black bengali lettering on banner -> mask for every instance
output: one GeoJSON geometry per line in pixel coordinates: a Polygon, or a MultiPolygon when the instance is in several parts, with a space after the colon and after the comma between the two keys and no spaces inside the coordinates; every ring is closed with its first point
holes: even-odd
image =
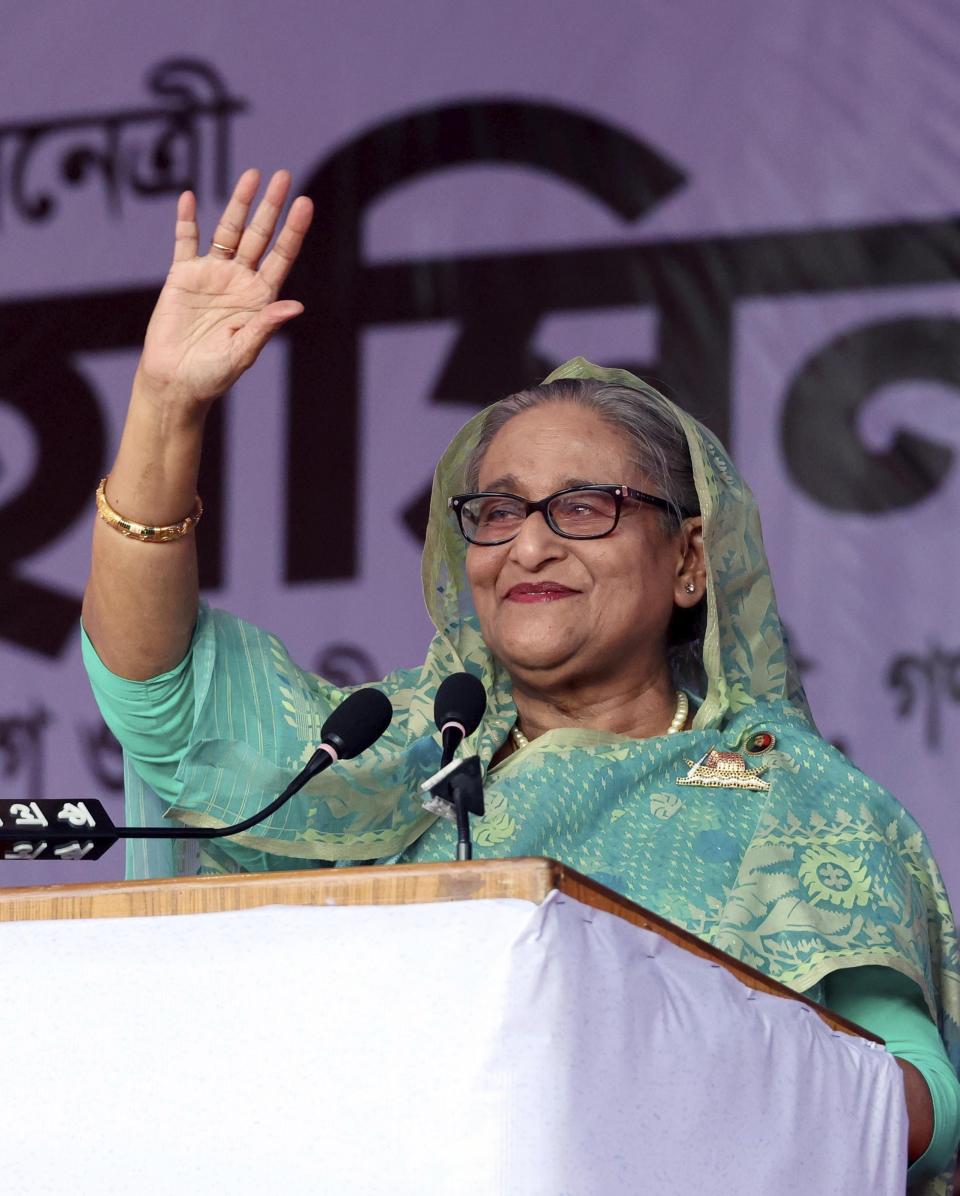
{"type": "Polygon", "coordinates": [[[313,664],[314,671],[334,684],[343,687],[356,686],[374,681],[383,675],[367,650],[359,644],[344,642],[334,642],[323,646],[316,654],[313,664]]]}
{"type": "Polygon", "coordinates": [[[125,191],[143,197],[175,195],[188,188],[202,195],[205,182],[202,165],[210,163],[209,182],[215,195],[226,196],[229,183],[230,119],[247,108],[246,102],[230,94],[214,67],[200,59],[178,58],[159,63],[147,73],[147,88],[159,101],[156,106],[38,118],[0,124],[0,226],[8,209],[27,222],[44,222],[54,217],[58,208],[57,188],[80,186],[95,177],[101,183],[109,212],[118,214],[125,191]]]}
{"type": "Polygon", "coordinates": [[[908,506],[929,497],[945,480],[952,465],[953,451],[947,446],[901,429],[888,449],[878,452],[865,447],[857,432],[859,411],[879,388],[903,381],[933,381],[960,389],[960,319],[928,316],[881,320],[844,333],[811,356],[792,380],[787,393],[782,423],[782,447],[793,481],[823,506],[834,511],[879,514],[908,506]]]}
{"type": "MultiPolygon", "coordinates": [[[[486,162],[523,165],[579,188],[625,222],[634,222],[686,183],[683,171],[634,135],[571,108],[526,101],[482,100],[432,107],[393,118],[354,138],[320,163],[304,189],[326,215],[307,240],[287,288],[306,304],[306,314],[282,332],[289,345],[285,575],[290,582],[351,578],[357,568],[359,344],[365,326],[456,320],[460,329],[430,396],[433,402],[482,403],[540,377],[555,363],[540,359],[534,348],[539,323],[549,314],[647,305],[659,313],[657,359],[619,363],[659,379],[724,440],[729,430],[732,320],[739,299],[874,290],[956,282],[960,248],[960,219],[906,221],[875,225],[432,258],[374,264],[361,260],[361,227],[370,206],[402,182],[452,166],[486,162]],[[341,513],[337,527],[321,547],[301,527],[319,523],[332,505],[341,513]],[[339,401],[321,408],[315,400],[317,378],[339,401]],[[324,444],[324,470],[316,469],[317,444],[324,444]]],[[[37,462],[27,485],[0,509],[0,638],[49,657],[59,653],[74,627],[79,600],[20,575],[18,565],[60,536],[85,509],[105,463],[104,423],[99,401],[72,362],[77,353],[138,346],[159,286],[0,303],[0,400],[12,404],[37,437],[37,462]]],[[[944,482],[953,461],[950,447],[903,432],[884,453],[871,453],[859,442],[854,415],[873,391],[890,382],[932,377],[960,389],[960,323],[954,319],[905,318],[862,327],[817,351],[787,387],[782,415],[784,447],[794,482],[822,506],[874,514],[921,500],[944,482]],[[822,418],[823,403],[841,404],[849,419],[822,418]]],[[[204,587],[221,584],[224,404],[216,405],[209,425],[201,484],[210,501],[200,530],[204,587]]],[[[196,62],[161,64],[151,77],[153,90],[178,100],[152,163],[158,190],[179,185],[176,114],[191,112],[188,80],[203,73],[196,62]]],[[[208,73],[209,93],[196,109],[219,117],[224,162],[227,117],[243,105],[219,92],[208,73]]],[[[413,534],[423,534],[428,487],[398,515],[413,534]]],[[[142,162],[135,176],[144,194],[154,185],[142,162]]]]}
{"type": "Polygon", "coordinates": [[[896,697],[896,716],[904,721],[916,716],[920,719],[926,746],[936,752],[942,747],[945,706],[960,704],[960,649],[947,649],[937,644],[931,644],[925,652],[902,653],[892,658],[886,671],[886,684],[896,697]]]}
{"type": "MultiPolygon", "coordinates": [[[[350,577],[356,569],[358,460],[359,338],[365,326],[455,320],[461,328],[430,397],[436,402],[485,402],[541,378],[554,363],[540,360],[532,347],[539,323],[547,314],[633,305],[654,307],[659,315],[659,349],[656,361],[616,363],[656,377],[724,440],[729,428],[732,317],[738,299],[874,290],[956,282],[960,248],[960,219],[906,221],[862,226],[437,258],[370,264],[361,258],[361,229],[366,210],[392,188],[412,178],[465,163],[507,163],[529,167],[580,188],[624,221],[634,221],[685,183],[683,171],[632,134],[570,108],[529,102],[483,100],[428,108],[390,119],[353,139],[320,164],[304,188],[327,218],[308,240],[291,278],[290,291],[306,303],[306,314],[285,332],[291,344],[289,375],[286,567],[289,581],[350,577]],[[333,502],[343,511],[341,524],[322,548],[297,532],[303,521],[316,522],[333,502]],[[342,400],[320,411],[314,400],[317,377],[342,400]],[[318,475],[309,445],[325,444],[325,469],[318,475]]],[[[812,499],[832,509],[877,513],[918,501],[942,484],[953,461],[950,447],[902,432],[885,453],[871,453],[860,443],[853,419],[837,437],[837,418],[819,418],[825,402],[855,410],[880,386],[910,378],[934,378],[960,389],[960,327],[955,320],[904,320],[866,326],[826,347],[803,367],[785,395],[781,431],[792,477],[812,499]]],[[[429,487],[400,516],[418,536],[425,526],[429,487]]]]}

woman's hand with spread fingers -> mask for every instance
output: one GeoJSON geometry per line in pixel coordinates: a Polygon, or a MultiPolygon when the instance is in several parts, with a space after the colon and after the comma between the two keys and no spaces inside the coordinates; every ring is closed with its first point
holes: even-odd
{"type": "Polygon", "coordinates": [[[250,216],[261,176],[252,169],[241,174],[205,253],[201,253],[195,195],[186,191],[178,200],[173,262],[149,324],[138,374],[138,384],[146,394],[182,406],[206,406],[229,388],[256,359],[265,343],[281,326],[302,312],[303,305],[295,301],[276,298],[297,256],[312,219],[313,205],[304,195],[295,199],[281,225],[282,212],[292,183],[288,171],[278,171],[271,177],[263,197],[250,216]]]}

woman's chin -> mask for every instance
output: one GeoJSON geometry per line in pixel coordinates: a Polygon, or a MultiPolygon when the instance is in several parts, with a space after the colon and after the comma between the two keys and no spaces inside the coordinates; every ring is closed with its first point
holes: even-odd
{"type": "Polygon", "coordinates": [[[517,675],[550,673],[561,669],[568,664],[575,653],[569,648],[565,649],[554,641],[550,643],[512,643],[504,645],[496,653],[509,672],[517,675]]]}

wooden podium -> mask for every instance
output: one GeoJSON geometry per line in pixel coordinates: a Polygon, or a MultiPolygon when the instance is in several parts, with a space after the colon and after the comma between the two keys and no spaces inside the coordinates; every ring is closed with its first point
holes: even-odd
{"type": "Polygon", "coordinates": [[[532,1193],[600,1196],[695,1189],[699,1193],[844,1191],[903,1192],[906,1126],[899,1069],[875,1038],[619,896],[551,859],[512,860],[0,890],[0,931],[14,980],[4,1004],[19,1011],[24,1034],[7,1037],[7,1083],[0,1099],[2,1124],[22,1127],[7,1144],[6,1189],[29,1194],[68,1190],[35,1162],[53,1124],[71,1124],[70,1192],[291,1191],[532,1193]]]}
{"type": "Polygon", "coordinates": [[[541,904],[554,890],[647,929],[687,951],[720,964],[749,987],[809,1005],[833,1029],[881,1042],[876,1036],[605,887],[554,860],[545,858],[519,858],[465,863],[356,867],[307,873],[299,872],[125,882],[98,885],[52,886],[31,889],[0,889],[0,922],[11,920],[174,915],[219,912],[273,905],[399,905],[446,901],[511,898],[541,904]]]}

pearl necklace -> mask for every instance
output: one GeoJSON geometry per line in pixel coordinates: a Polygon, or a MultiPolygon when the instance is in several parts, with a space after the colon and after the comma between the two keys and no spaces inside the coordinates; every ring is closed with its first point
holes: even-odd
{"type": "MultiPolygon", "coordinates": [[[[665,733],[667,735],[672,735],[681,731],[685,726],[689,712],[689,700],[687,694],[681,690],[676,693],[677,703],[675,712],[670,724],[665,733]]],[[[529,740],[515,723],[511,730],[510,735],[516,751],[529,746],[529,740]]]]}

